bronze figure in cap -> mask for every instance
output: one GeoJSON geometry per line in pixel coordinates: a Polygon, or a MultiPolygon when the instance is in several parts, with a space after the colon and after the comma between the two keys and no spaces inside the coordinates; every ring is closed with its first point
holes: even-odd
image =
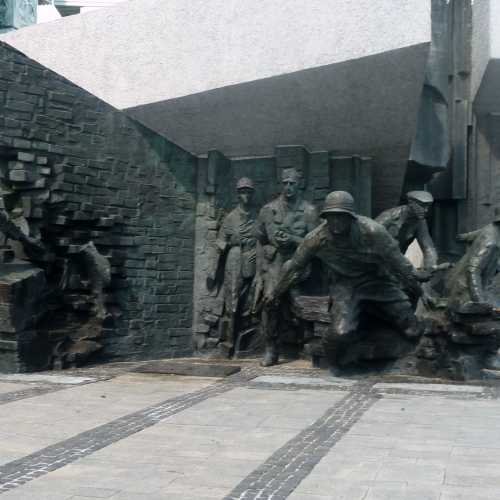
{"type": "Polygon", "coordinates": [[[404,255],[412,242],[416,239],[422,251],[424,259],[424,268],[430,270],[436,267],[438,259],[435,246],[430,234],[426,218],[434,200],[431,194],[425,191],[409,191],[406,196],[408,204],[388,209],[380,214],[375,220],[384,226],[394,239],[397,241],[401,251],[404,255]]]}
{"type": "Polygon", "coordinates": [[[233,354],[235,342],[235,325],[248,300],[256,268],[256,242],[254,231],[256,216],[256,211],[253,205],[254,186],[251,180],[245,177],[238,180],[236,186],[238,198],[238,206],[225,217],[220,228],[215,245],[216,257],[207,278],[207,287],[212,290],[217,284],[217,277],[223,275],[222,291],[224,300],[223,315],[219,324],[219,352],[228,358],[233,354]]]}

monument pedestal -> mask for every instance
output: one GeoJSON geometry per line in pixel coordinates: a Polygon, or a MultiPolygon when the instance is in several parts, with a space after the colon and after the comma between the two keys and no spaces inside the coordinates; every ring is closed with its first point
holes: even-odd
{"type": "Polygon", "coordinates": [[[0,265],[0,372],[19,372],[41,370],[49,367],[51,356],[51,347],[48,341],[46,333],[40,333],[35,330],[35,326],[47,311],[47,284],[43,270],[23,261],[13,261],[12,263],[0,265]]]}

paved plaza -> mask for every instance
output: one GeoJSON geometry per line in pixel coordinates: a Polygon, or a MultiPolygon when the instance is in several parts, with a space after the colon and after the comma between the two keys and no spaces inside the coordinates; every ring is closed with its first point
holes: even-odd
{"type": "Polygon", "coordinates": [[[409,380],[379,377],[334,378],[299,361],[263,370],[255,361],[237,362],[243,370],[226,378],[139,373],[145,363],[122,363],[77,370],[27,375],[0,375],[0,500],[77,500],[92,499],[137,500],[279,499],[304,500],[499,500],[500,494],[500,390],[494,383],[446,384],[424,379],[409,380]]]}

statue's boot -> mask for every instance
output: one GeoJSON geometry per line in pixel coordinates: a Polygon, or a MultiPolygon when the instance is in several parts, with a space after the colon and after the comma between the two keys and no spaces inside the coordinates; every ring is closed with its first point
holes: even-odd
{"type": "Polygon", "coordinates": [[[500,371],[500,356],[498,352],[496,353],[491,355],[487,357],[485,364],[485,368],[491,370],[495,370],[500,371]]]}
{"type": "Polygon", "coordinates": [[[340,377],[341,373],[341,372],[340,368],[336,365],[329,364],[331,365],[328,366],[328,370],[331,376],[334,377],[340,377]]]}
{"type": "Polygon", "coordinates": [[[227,342],[220,342],[218,346],[218,354],[220,357],[228,359],[232,357],[233,351],[234,346],[231,343],[227,342]]]}
{"type": "Polygon", "coordinates": [[[263,358],[260,363],[261,366],[266,367],[272,366],[277,364],[279,359],[279,354],[276,342],[272,341],[270,342],[266,342],[265,352],[263,358]]]}

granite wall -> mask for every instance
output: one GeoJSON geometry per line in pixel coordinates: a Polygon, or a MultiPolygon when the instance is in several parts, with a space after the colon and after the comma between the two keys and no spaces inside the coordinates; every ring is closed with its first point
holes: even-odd
{"type": "MultiPolygon", "coordinates": [[[[28,58],[4,43],[0,43],[0,167],[7,208],[21,210],[33,236],[40,235],[49,252],[46,262],[35,263],[46,271],[49,289],[56,287],[74,248],[92,240],[100,253],[108,258],[111,264],[111,284],[106,290],[106,320],[103,324],[102,349],[97,355],[101,358],[137,358],[184,355],[191,353],[194,229],[197,159],[193,156],[67,80],[28,58]]],[[[53,330],[71,328],[63,319],[85,311],[85,283],[70,281],[62,299],[54,293],[44,321],[62,320],[63,325],[54,325],[53,330]]]]}

